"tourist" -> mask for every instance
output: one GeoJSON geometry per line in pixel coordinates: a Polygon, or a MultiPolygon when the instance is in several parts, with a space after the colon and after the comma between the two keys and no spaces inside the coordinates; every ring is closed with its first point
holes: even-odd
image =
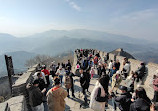
{"type": "Polygon", "coordinates": [[[50,66],[50,73],[52,76],[53,78],[55,76],[56,68],[55,62],[54,60],[50,66]]]}
{"type": "Polygon", "coordinates": [[[75,75],[80,76],[80,72],[79,71],[81,63],[78,61],[77,60],[76,68],[75,75]]]}
{"type": "Polygon", "coordinates": [[[130,105],[130,111],[150,111],[151,102],[149,98],[147,97],[145,89],[142,87],[138,87],[135,92],[136,94],[136,98],[135,96],[136,100],[130,105]]]}
{"type": "Polygon", "coordinates": [[[91,67],[90,73],[91,75],[91,79],[92,79],[95,73],[94,68],[95,67],[91,67]]]}
{"type": "Polygon", "coordinates": [[[98,59],[97,55],[95,55],[94,60],[94,68],[96,68],[98,64],[98,59]]]}
{"type": "Polygon", "coordinates": [[[71,72],[71,69],[72,66],[69,59],[68,62],[66,65],[66,67],[69,67],[68,71],[69,69],[71,72]]]}
{"type": "Polygon", "coordinates": [[[128,60],[129,59],[125,57],[122,64],[123,64],[123,67],[125,65],[128,60]]]}
{"type": "Polygon", "coordinates": [[[89,75],[85,72],[84,71],[82,67],[81,67],[79,71],[80,71],[80,83],[82,90],[82,92],[84,96],[84,105],[87,105],[88,104],[87,101],[86,89],[88,89],[89,85],[89,75]]]}
{"type": "Polygon", "coordinates": [[[120,67],[120,63],[118,59],[117,59],[115,63],[114,64],[115,68],[116,66],[116,70],[119,70],[120,67]]]}
{"type": "Polygon", "coordinates": [[[99,63],[99,67],[97,68],[99,77],[100,77],[104,74],[106,74],[106,72],[105,68],[103,64],[99,63]]]}
{"type": "Polygon", "coordinates": [[[46,89],[44,89],[41,91],[38,86],[39,86],[39,80],[35,80],[34,79],[33,84],[29,84],[25,87],[28,89],[29,95],[29,103],[32,109],[32,111],[44,111],[44,108],[42,100],[43,93],[45,93],[46,89]]]}
{"type": "Polygon", "coordinates": [[[113,60],[110,60],[108,67],[109,71],[109,75],[113,67],[113,60]]]}
{"type": "Polygon", "coordinates": [[[63,63],[61,64],[62,68],[66,69],[64,68],[67,66],[63,63]]]}
{"type": "Polygon", "coordinates": [[[115,73],[112,77],[112,82],[111,87],[112,85],[112,89],[111,93],[115,88],[117,94],[117,90],[119,86],[120,88],[120,83],[122,82],[122,78],[121,73],[120,71],[117,71],[116,74],[115,73]]]}
{"type": "Polygon", "coordinates": [[[114,65],[110,72],[110,78],[112,84],[112,78],[114,74],[115,74],[117,70],[115,66],[114,65]]]}
{"type": "Polygon", "coordinates": [[[144,82],[142,81],[144,77],[146,72],[146,68],[144,63],[141,63],[139,68],[137,68],[139,69],[135,71],[137,75],[136,80],[136,82],[140,82],[138,81],[144,82]]]}
{"type": "Polygon", "coordinates": [[[47,99],[49,111],[64,111],[65,109],[65,100],[64,100],[67,96],[68,95],[67,91],[66,91],[61,87],[60,86],[60,77],[59,79],[58,77],[54,79],[54,85],[56,85],[47,92],[47,99]]]}
{"type": "Polygon", "coordinates": [[[111,92],[112,101],[113,111],[117,110],[116,109],[115,97],[115,93],[114,93],[115,91],[117,95],[118,94],[117,91],[117,90],[120,86],[121,81],[122,83],[122,79],[121,72],[119,71],[117,71],[116,74],[113,75],[112,78],[111,86],[112,88],[110,92],[111,92]]]}
{"type": "Polygon", "coordinates": [[[131,68],[130,63],[129,61],[126,61],[125,66],[124,64],[123,69],[124,79],[126,79],[129,74],[130,70],[130,66],[131,68]]]}
{"type": "Polygon", "coordinates": [[[72,97],[76,98],[75,97],[74,92],[74,83],[73,76],[76,76],[71,72],[69,71],[71,70],[67,70],[66,72],[65,79],[65,86],[67,90],[68,94],[67,98],[68,97],[70,97],[69,93],[69,89],[71,89],[72,93],[72,97]]]}
{"type": "Polygon", "coordinates": [[[157,69],[156,72],[157,74],[155,76],[154,74],[153,81],[154,95],[153,101],[154,103],[158,102],[158,71],[157,69]]]}
{"type": "Polygon", "coordinates": [[[88,62],[87,58],[84,58],[82,62],[81,67],[82,67],[84,71],[85,70],[89,69],[89,63],[88,65],[89,61],[88,62]]]}
{"type": "Polygon", "coordinates": [[[106,77],[108,76],[104,77],[102,75],[101,79],[100,77],[96,84],[91,94],[90,101],[90,105],[89,105],[91,109],[93,109],[95,111],[105,111],[105,105],[107,101],[108,103],[108,90],[107,92],[108,88],[107,83],[104,81],[108,81],[106,80],[110,79],[106,77]]]}
{"type": "Polygon", "coordinates": [[[39,81],[39,85],[38,86],[41,91],[45,88],[46,88],[47,83],[46,85],[44,81],[41,77],[42,77],[42,74],[41,73],[37,73],[37,78],[35,78],[39,81]]]}
{"type": "Polygon", "coordinates": [[[103,64],[103,62],[100,56],[98,59],[98,64],[101,63],[99,64],[103,64]]]}
{"type": "Polygon", "coordinates": [[[48,87],[50,83],[49,78],[50,72],[47,70],[45,64],[43,67],[43,70],[41,70],[45,75],[47,83],[47,87],[48,87]]]}
{"type": "Polygon", "coordinates": [[[66,73],[64,68],[61,66],[59,66],[59,68],[56,73],[56,75],[60,77],[61,83],[62,86],[62,81],[63,77],[66,73]]]}
{"type": "Polygon", "coordinates": [[[38,69],[37,73],[36,71],[35,74],[33,76],[34,81],[35,79],[39,79],[38,78],[37,74],[40,73],[40,78],[44,80],[45,84],[46,85],[47,85],[47,81],[45,77],[45,75],[42,71],[41,73],[41,69],[38,69]]]}
{"type": "Polygon", "coordinates": [[[127,87],[123,86],[122,85],[119,89],[121,90],[121,95],[115,98],[115,101],[119,103],[119,109],[122,111],[129,111],[131,103],[133,103],[131,101],[132,95],[126,90],[128,90],[127,87]]]}
{"type": "Polygon", "coordinates": [[[91,77],[90,74],[90,69],[88,69],[87,68],[86,73],[88,77],[87,82],[89,82],[88,84],[87,91],[89,95],[91,94],[88,89],[89,89],[90,82],[91,77]]]}
{"type": "Polygon", "coordinates": [[[89,62],[90,63],[88,63],[90,68],[94,66],[94,64],[91,58],[89,62]]]}
{"type": "Polygon", "coordinates": [[[56,67],[56,73],[58,69],[59,69],[60,65],[60,64],[59,62],[58,65],[56,67]]]}

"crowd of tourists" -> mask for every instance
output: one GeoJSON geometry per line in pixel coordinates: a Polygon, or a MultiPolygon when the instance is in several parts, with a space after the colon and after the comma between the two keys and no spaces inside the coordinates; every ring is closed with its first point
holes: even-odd
{"type": "Polygon", "coordinates": [[[33,76],[33,81],[27,85],[27,87],[29,94],[29,103],[31,107],[32,111],[44,111],[44,107],[43,102],[47,102],[49,111],[65,111],[65,99],[66,97],[70,98],[69,90],[71,89],[72,94],[71,97],[76,99],[74,86],[75,85],[74,80],[75,75],[79,79],[80,85],[80,90],[84,97],[84,102],[80,106],[80,107],[84,106],[88,106],[95,111],[106,111],[109,101],[111,101],[112,109],[110,110],[116,111],[118,107],[122,111],[157,111],[158,109],[156,104],[158,101],[158,69],[156,74],[154,75],[153,80],[154,96],[152,100],[149,99],[144,88],[139,85],[144,83],[145,78],[147,74],[147,68],[145,63],[141,63],[137,71],[130,71],[131,67],[130,61],[128,61],[128,58],[125,58],[121,64],[119,60],[114,61],[109,59],[109,55],[108,54],[101,58],[99,51],[92,49],[76,49],[75,52],[77,59],[75,70],[76,71],[72,72],[72,64],[70,60],[67,61],[67,63],[60,63],[56,64],[54,60],[50,66],[42,65],[38,70],[33,76]],[[95,79],[97,80],[94,88],[92,92],[89,92],[90,82],[95,79]],[[53,85],[50,84],[50,81],[53,81],[53,85]],[[50,80],[50,76],[52,76],[53,80],[50,80]],[[88,100],[88,96],[90,96],[90,100],[88,100]],[[121,68],[120,66],[124,66],[121,68]],[[53,86],[50,88],[48,87],[53,86]]]}

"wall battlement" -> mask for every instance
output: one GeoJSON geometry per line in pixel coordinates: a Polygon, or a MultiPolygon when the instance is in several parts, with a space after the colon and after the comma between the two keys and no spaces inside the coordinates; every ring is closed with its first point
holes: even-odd
{"type": "MultiPolygon", "coordinates": [[[[0,104],[0,107],[1,111],[7,111],[5,110],[1,110],[4,109],[10,109],[10,111],[27,111],[27,105],[26,101],[27,102],[25,97],[26,97],[27,94],[26,85],[31,82],[32,78],[32,75],[36,72],[38,67],[39,67],[39,64],[36,64],[25,73],[18,78],[15,82],[13,86],[12,84],[12,97],[6,101],[0,104]],[[9,105],[6,105],[7,104],[9,105]]],[[[5,84],[1,84],[1,85],[5,87],[0,91],[3,92],[4,92],[4,91],[8,93],[10,94],[8,95],[11,95],[10,92],[11,94],[10,89],[9,83],[8,81],[6,82],[5,80],[5,84]],[[6,87],[7,85],[7,88],[4,88],[6,87]]],[[[0,93],[0,96],[4,96],[5,95],[6,97],[6,94],[2,93],[0,93]]]]}

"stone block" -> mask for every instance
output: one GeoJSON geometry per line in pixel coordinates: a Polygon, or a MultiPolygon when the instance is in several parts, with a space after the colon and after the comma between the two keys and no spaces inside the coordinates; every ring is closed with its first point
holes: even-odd
{"type": "Polygon", "coordinates": [[[0,103],[0,111],[10,111],[10,109],[8,105],[8,103],[4,102],[5,103],[0,103]]]}
{"type": "Polygon", "coordinates": [[[111,53],[109,53],[109,60],[113,60],[114,62],[115,58],[115,55],[111,53]]]}
{"type": "Polygon", "coordinates": [[[21,96],[12,97],[12,98],[5,102],[9,103],[8,104],[10,108],[10,111],[27,111],[25,98],[22,94],[21,96]]]}

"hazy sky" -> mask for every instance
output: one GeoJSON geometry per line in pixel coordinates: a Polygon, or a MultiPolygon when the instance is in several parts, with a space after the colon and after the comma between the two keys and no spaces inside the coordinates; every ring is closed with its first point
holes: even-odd
{"type": "Polygon", "coordinates": [[[30,35],[34,33],[41,32],[52,29],[60,29],[64,30],[77,29],[88,29],[99,30],[117,34],[121,34],[130,36],[134,37],[145,38],[149,38],[153,40],[158,40],[158,0],[0,0],[0,33],[7,33],[12,34],[18,36],[25,36],[30,35]]]}

